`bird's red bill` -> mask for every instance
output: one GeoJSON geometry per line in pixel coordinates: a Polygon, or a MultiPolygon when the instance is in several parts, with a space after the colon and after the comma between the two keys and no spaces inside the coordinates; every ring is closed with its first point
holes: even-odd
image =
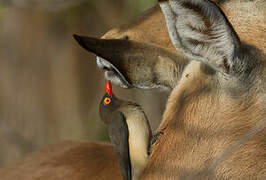
{"type": "Polygon", "coordinates": [[[108,80],[105,86],[105,91],[111,98],[112,94],[112,86],[110,81],[108,80]]]}

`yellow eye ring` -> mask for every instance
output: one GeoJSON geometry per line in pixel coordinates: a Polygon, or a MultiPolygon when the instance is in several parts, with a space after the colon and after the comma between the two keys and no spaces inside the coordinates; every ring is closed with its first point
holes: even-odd
{"type": "Polygon", "coordinates": [[[110,104],[111,103],[111,99],[107,97],[104,99],[104,104],[110,104]]]}

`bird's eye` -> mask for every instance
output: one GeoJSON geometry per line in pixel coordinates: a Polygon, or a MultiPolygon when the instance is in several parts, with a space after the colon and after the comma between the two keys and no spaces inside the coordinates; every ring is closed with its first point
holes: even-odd
{"type": "Polygon", "coordinates": [[[106,97],[104,100],[104,104],[110,104],[111,100],[110,98],[106,97]]]}

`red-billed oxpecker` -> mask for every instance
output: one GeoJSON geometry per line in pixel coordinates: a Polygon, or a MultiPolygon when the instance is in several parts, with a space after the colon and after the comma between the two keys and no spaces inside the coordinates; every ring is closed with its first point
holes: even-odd
{"type": "Polygon", "coordinates": [[[112,143],[117,153],[120,166],[124,180],[137,180],[141,174],[146,164],[148,157],[148,153],[151,139],[152,135],[150,126],[146,116],[140,105],[131,102],[125,101],[119,99],[112,93],[112,89],[111,82],[107,81],[105,88],[106,93],[102,99],[100,106],[100,116],[104,123],[108,125],[109,136],[112,143]]]}

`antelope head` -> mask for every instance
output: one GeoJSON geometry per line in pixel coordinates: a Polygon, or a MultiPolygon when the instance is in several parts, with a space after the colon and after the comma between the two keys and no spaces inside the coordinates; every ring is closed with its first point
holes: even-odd
{"type": "MultiPolygon", "coordinates": [[[[185,66],[188,64],[187,56],[182,55],[180,50],[176,50],[169,37],[163,15],[159,7],[156,6],[144,14],[138,21],[133,24],[131,23],[127,26],[113,29],[108,32],[100,39],[82,36],[74,35],[75,38],[83,48],[97,55],[97,66],[101,69],[105,69],[105,78],[112,81],[112,83],[124,88],[129,88],[134,87],[142,89],[158,88],[171,89],[176,86],[185,66]]],[[[254,5],[256,9],[266,3],[254,3],[243,0],[239,2],[216,0],[212,0],[215,2],[228,13],[228,18],[236,23],[236,28],[239,33],[241,38],[248,41],[257,46],[263,44],[264,40],[258,37],[264,33],[258,30],[254,39],[246,34],[250,33],[255,30],[254,26],[257,25],[259,30],[264,28],[264,24],[256,18],[257,12],[252,15],[254,16],[241,14],[254,5]],[[245,23],[246,18],[250,20],[250,24],[245,23]]],[[[262,9],[259,13],[259,17],[263,11],[262,9]]]]}
{"type": "Polygon", "coordinates": [[[124,88],[129,88],[133,87],[143,89],[159,88],[164,89],[172,89],[180,77],[182,70],[188,62],[180,53],[175,50],[168,35],[168,34],[163,14],[158,6],[156,6],[145,13],[139,20],[124,26],[110,30],[100,39],[82,36],[74,35],[74,38],[78,41],[80,45],[88,51],[97,55],[97,66],[101,69],[105,69],[105,77],[107,80],[111,80],[112,83],[124,88]]]}

